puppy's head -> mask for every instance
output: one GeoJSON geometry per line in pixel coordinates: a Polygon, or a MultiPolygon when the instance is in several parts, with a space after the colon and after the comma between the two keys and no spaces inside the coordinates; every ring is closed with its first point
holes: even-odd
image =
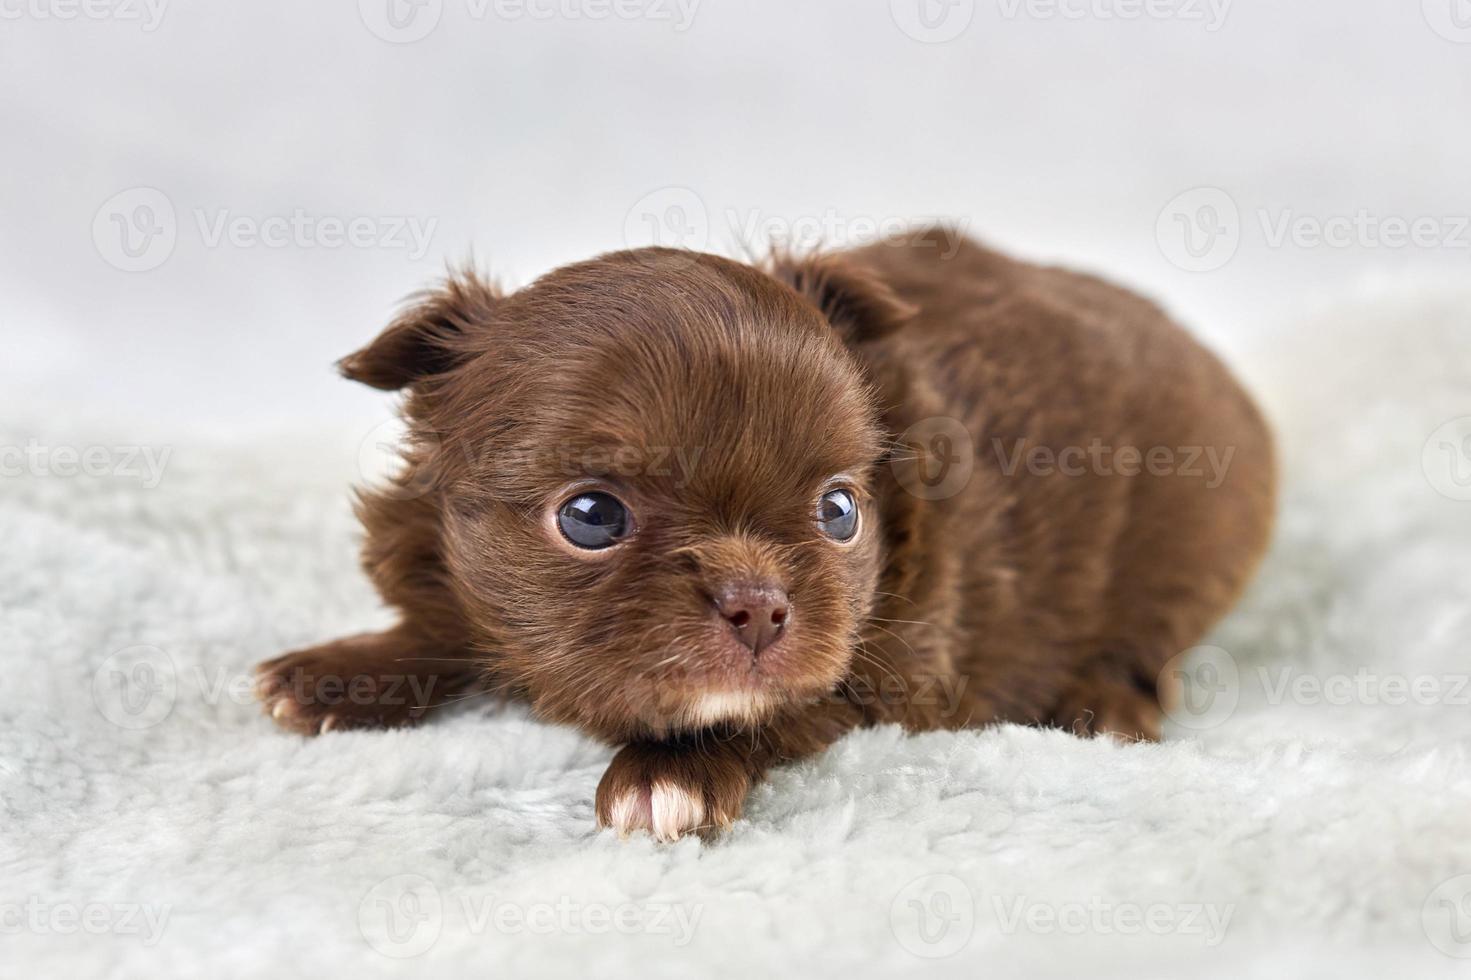
{"type": "Polygon", "coordinates": [[[409,310],[373,344],[342,362],[347,376],[384,389],[408,389],[406,411],[415,436],[404,480],[431,490],[412,505],[436,510],[439,549],[422,574],[440,577],[496,675],[528,696],[543,715],[616,739],[754,722],[833,690],[848,668],[880,572],[881,536],[872,480],[885,448],[871,392],[852,348],[907,314],[891,293],[839,257],[776,261],[763,271],[712,256],[652,249],[610,255],[555,271],[519,292],[503,297],[472,276],[457,276],[409,310]]]}

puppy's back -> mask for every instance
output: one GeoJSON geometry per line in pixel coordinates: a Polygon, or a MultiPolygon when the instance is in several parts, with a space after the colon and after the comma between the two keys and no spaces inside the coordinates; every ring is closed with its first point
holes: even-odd
{"type": "MultiPolygon", "coordinates": [[[[1122,649],[1152,668],[1199,639],[1241,592],[1267,543],[1273,519],[1276,469],[1269,427],[1226,366],[1149,300],[1093,276],[1010,259],[946,227],[857,250],[851,257],[880,276],[918,312],[903,329],[874,341],[866,355],[875,363],[897,363],[935,396],[930,408],[963,423],[975,445],[974,477],[930,518],[945,525],[931,538],[963,545],[970,597],[998,594],[991,581],[1011,581],[1005,602],[974,603],[959,615],[971,636],[1001,638],[1007,645],[1075,649],[1084,657],[1122,649]],[[1167,465],[1150,467],[1151,450],[1167,465]],[[1043,450],[1040,466],[1027,454],[1043,450]]],[[[1012,716],[1038,712],[1040,706],[1016,703],[1012,716]]]]}

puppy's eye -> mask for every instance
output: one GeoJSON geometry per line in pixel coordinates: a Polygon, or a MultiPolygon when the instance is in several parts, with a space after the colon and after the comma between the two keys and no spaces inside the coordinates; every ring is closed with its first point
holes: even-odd
{"type": "Polygon", "coordinates": [[[835,540],[846,541],[852,538],[856,532],[858,520],[858,511],[856,502],[853,496],[848,490],[834,489],[823,494],[818,503],[817,522],[822,533],[835,540]]]}
{"type": "Polygon", "coordinates": [[[630,525],[628,512],[621,502],[607,493],[589,492],[570,498],[560,507],[557,517],[559,529],[569,541],[581,548],[597,550],[609,547],[627,535],[630,525]]]}

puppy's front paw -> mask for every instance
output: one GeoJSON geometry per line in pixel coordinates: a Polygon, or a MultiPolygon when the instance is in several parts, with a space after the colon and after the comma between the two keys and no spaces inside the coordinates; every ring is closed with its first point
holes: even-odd
{"type": "Polygon", "coordinates": [[[288,654],[257,665],[255,690],[266,711],[282,727],[301,734],[314,735],[336,729],[402,726],[417,720],[447,685],[447,677],[411,669],[419,664],[398,660],[407,653],[380,634],[367,634],[288,654]]]}
{"type": "Polygon", "coordinates": [[[703,746],[651,742],[628,744],[615,755],[596,790],[596,808],[599,826],[612,828],[624,837],[636,831],[649,831],[657,840],[672,841],[692,832],[708,837],[730,826],[739,815],[751,781],[748,768],[736,750],[719,744],[703,746]]]}

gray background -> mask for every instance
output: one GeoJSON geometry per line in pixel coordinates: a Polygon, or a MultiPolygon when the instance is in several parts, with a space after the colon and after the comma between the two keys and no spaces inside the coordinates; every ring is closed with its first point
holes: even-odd
{"type": "Polygon", "coordinates": [[[660,237],[731,254],[762,249],[774,230],[860,241],[877,222],[944,215],[991,242],[1034,258],[1064,260],[1121,278],[1163,300],[1229,355],[1369,282],[1466,277],[1471,231],[1448,243],[1471,206],[1471,2],[1462,0],[1237,0],[1164,0],[1132,18],[1142,0],[1065,0],[1066,14],[1041,0],[699,1],[620,0],[617,8],[565,0],[462,0],[209,3],[94,0],[90,14],[59,0],[2,0],[0,13],[0,133],[4,141],[0,234],[0,420],[36,427],[67,419],[103,420],[151,439],[166,433],[361,432],[387,411],[385,397],[334,378],[329,364],[371,337],[404,295],[471,254],[507,284],[521,284],[559,263],[660,237]],[[1287,212],[1315,223],[1363,212],[1374,220],[1431,218],[1435,241],[1396,247],[1356,230],[1343,247],[1272,239],[1271,228],[1287,212]],[[311,230],[278,247],[209,237],[222,217],[251,227],[297,212],[315,221],[367,218],[374,243],[329,247],[311,230]],[[142,271],[125,271],[119,223],[173,231],[144,248],[142,271]],[[433,228],[423,254],[381,238],[406,216],[433,228]],[[1185,227],[1226,230],[1202,261],[1181,252],[1185,227]],[[173,213],[138,214],[138,187],[156,189],[173,213]],[[1221,199],[1187,194],[1201,186],[1223,190],[1238,216],[1201,210],[1221,199]],[[392,2],[406,27],[396,32],[385,17],[392,2]]]}

